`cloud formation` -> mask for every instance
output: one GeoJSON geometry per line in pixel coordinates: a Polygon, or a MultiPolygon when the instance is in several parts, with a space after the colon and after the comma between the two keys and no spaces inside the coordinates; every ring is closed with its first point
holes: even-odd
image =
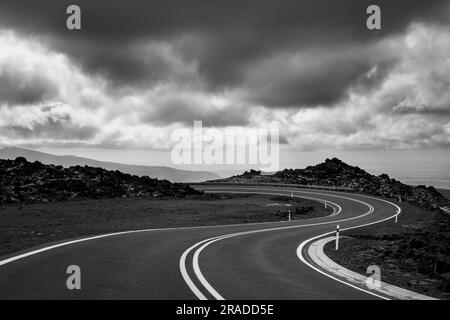
{"type": "Polygon", "coordinates": [[[65,9],[70,2],[46,0],[31,2],[5,0],[0,3],[0,145],[73,146],[112,148],[170,148],[169,134],[176,128],[192,126],[193,120],[203,120],[204,127],[277,127],[290,147],[312,149],[333,147],[350,149],[381,148],[450,147],[450,107],[450,4],[446,1],[377,1],[382,10],[382,31],[368,31],[365,27],[365,9],[370,2],[363,0],[325,1],[245,1],[238,4],[224,1],[129,1],[125,4],[108,1],[77,1],[82,9],[82,31],[72,33],[65,28],[65,9]]]}
{"type": "Polygon", "coordinates": [[[366,8],[371,2],[367,0],[342,0],[338,2],[326,0],[288,0],[282,4],[274,0],[249,0],[236,3],[219,0],[167,1],[148,1],[130,0],[125,4],[121,2],[80,0],[76,2],[82,9],[82,32],[70,32],[64,26],[66,16],[65,11],[70,1],[43,0],[35,3],[23,0],[4,0],[0,5],[0,25],[26,33],[44,35],[56,49],[68,55],[91,72],[100,72],[115,83],[134,82],[141,84],[170,75],[174,70],[161,52],[148,52],[143,59],[142,54],[148,46],[163,43],[176,46],[176,53],[182,61],[196,64],[199,74],[211,88],[235,87],[246,76],[242,69],[251,66],[256,60],[288,50],[352,44],[362,44],[403,32],[411,22],[429,22],[436,23],[448,21],[448,1],[442,0],[376,1],[383,9],[383,32],[370,32],[365,28],[366,8]]]}
{"type": "Polygon", "coordinates": [[[291,128],[299,128],[300,134],[296,131],[291,132],[290,142],[305,149],[309,149],[333,146],[339,148],[362,149],[379,148],[448,147],[450,142],[449,128],[450,114],[450,97],[448,93],[450,81],[450,66],[448,57],[450,41],[450,33],[448,28],[436,27],[428,27],[422,24],[413,24],[405,35],[390,39],[383,45],[398,55],[398,61],[390,70],[378,86],[372,90],[361,90],[357,87],[350,91],[348,97],[330,109],[322,107],[301,110],[293,114],[291,122],[285,126],[291,128]]]}

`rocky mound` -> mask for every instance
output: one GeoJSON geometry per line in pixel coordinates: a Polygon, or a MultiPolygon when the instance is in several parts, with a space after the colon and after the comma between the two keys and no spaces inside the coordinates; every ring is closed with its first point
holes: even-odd
{"type": "Polygon", "coordinates": [[[85,166],[75,166],[68,168],[52,165],[45,165],[39,162],[28,162],[23,156],[13,160],[0,160],[0,204],[15,203],[28,203],[58,201],[79,198],[102,198],[144,196],[173,196],[182,197],[189,194],[198,194],[199,192],[184,184],[172,183],[166,180],[153,179],[147,176],[141,177],[123,173],[119,171],[110,171],[100,168],[85,166]]]}
{"type": "Polygon", "coordinates": [[[427,209],[434,209],[448,204],[448,199],[443,196],[433,187],[419,186],[413,187],[391,178],[386,174],[382,174],[378,176],[372,175],[357,166],[351,166],[336,158],[331,159],[326,159],[323,163],[303,169],[286,169],[271,175],[265,175],[258,171],[252,170],[241,175],[216,181],[228,182],[273,183],[282,183],[308,185],[314,185],[338,187],[349,188],[355,191],[386,197],[397,198],[401,196],[402,200],[427,209]]]}

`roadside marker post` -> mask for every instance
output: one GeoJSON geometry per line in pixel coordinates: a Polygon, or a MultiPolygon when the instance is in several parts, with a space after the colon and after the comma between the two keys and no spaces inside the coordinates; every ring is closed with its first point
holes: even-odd
{"type": "Polygon", "coordinates": [[[399,222],[398,221],[398,215],[399,214],[395,215],[395,223],[399,222]]]}
{"type": "Polygon", "coordinates": [[[291,198],[293,198],[293,192],[291,192],[291,198]]]}
{"type": "Polygon", "coordinates": [[[339,227],[340,229],[339,225],[337,225],[336,230],[336,235],[335,246],[335,250],[338,250],[339,246],[339,227]]]}
{"type": "Polygon", "coordinates": [[[327,207],[327,203],[328,202],[324,201],[324,206],[326,210],[327,207]]]}
{"type": "Polygon", "coordinates": [[[289,208],[288,213],[288,217],[290,223],[291,221],[291,212],[289,208]]]}

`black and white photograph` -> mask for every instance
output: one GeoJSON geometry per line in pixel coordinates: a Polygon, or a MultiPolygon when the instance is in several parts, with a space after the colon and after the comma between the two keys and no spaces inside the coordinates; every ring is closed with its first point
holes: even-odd
{"type": "Polygon", "coordinates": [[[209,0],[69,0],[0,0],[0,300],[145,300],[165,302],[159,311],[165,316],[183,319],[235,319],[241,317],[284,319],[290,307],[313,300],[316,309],[332,300],[450,300],[450,0],[245,0],[241,1],[209,0]]]}

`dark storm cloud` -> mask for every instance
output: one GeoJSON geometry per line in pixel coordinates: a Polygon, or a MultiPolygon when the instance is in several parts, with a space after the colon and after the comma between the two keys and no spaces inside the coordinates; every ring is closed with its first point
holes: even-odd
{"type": "Polygon", "coordinates": [[[148,111],[146,115],[141,119],[145,122],[154,123],[162,125],[165,125],[173,123],[183,123],[191,126],[195,121],[202,121],[204,127],[246,126],[249,122],[248,118],[249,116],[248,110],[234,107],[230,107],[218,109],[204,103],[204,102],[193,99],[172,97],[172,98],[165,99],[157,104],[155,109],[148,111]]]}
{"type": "Polygon", "coordinates": [[[266,106],[283,107],[310,107],[320,105],[331,105],[346,97],[349,84],[360,90],[369,90],[377,85],[387,74],[389,68],[396,62],[394,57],[375,48],[359,48],[347,49],[335,48],[333,52],[312,52],[304,54],[290,56],[280,55],[274,59],[263,62],[254,68],[257,71],[249,71],[249,76],[245,84],[246,90],[244,98],[254,103],[259,103],[266,106]]]}
{"type": "Polygon", "coordinates": [[[37,103],[41,102],[46,99],[54,97],[57,93],[57,88],[51,83],[44,78],[34,75],[32,77],[28,77],[5,68],[0,74],[0,104],[14,105],[17,104],[23,105],[37,103]]]}
{"type": "Polygon", "coordinates": [[[89,126],[83,126],[72,123],[70,115],[62,115],[55,117],[49,117],[43,122],[35,122],[26,126],[18,125],[14,125],[0,126],[0,132],[4,136],[14,139],[40,139],[63,140],[87,140],[93,138],[98,131],[96,128],[89,126]]]}
{"type": "MultiPolygon", "coordinates": [[[[271,1],[263,0],[233,2],[220,0],[188,1],[146,1],[130,0],[126,1],[86,0],[71,1],[51,0],[32,1],[18,0],[3,0],[0,4],[0,25],[27,33],[45,36],[55,48],[67,53],[86,70],[106,75],[113,84],[143,87],[157,81],[163,81],[177,73],[168,61],[158,55],[150,55],[146,60],[136,54],[136,44],[148,42],[166,42],[172,44],[182,58],[197,65],[199,74],[211,91],[240,87],[246,77],[245,70],[257,60],[286,51],[312,47],[333,49],[334,45],[370,43],[381,38],[401,32],[413,21],[439,23],[448,21],[447,0],[413,0],[393,1],[345,0],[271,1]],[[78,4],[82,9],[82,30],[73,32],[65,29],[65,9],[70,4],[78,4]],[[369,4],[379,4],[382,9],[382,31],[370,32],[365,27],[366,9],[369,4]]],[[[272,91],[281,93],[270,98],[262,95],[255,102],[272,106],[298,105],[304,103],[313,104],[330,104],[341,98],[349,87],[374,65],[360,60],[356,65],[348,64],[334,67],[336,76],[329,77],[326,72],[306,78],[293,75],[272,91]]]]}

